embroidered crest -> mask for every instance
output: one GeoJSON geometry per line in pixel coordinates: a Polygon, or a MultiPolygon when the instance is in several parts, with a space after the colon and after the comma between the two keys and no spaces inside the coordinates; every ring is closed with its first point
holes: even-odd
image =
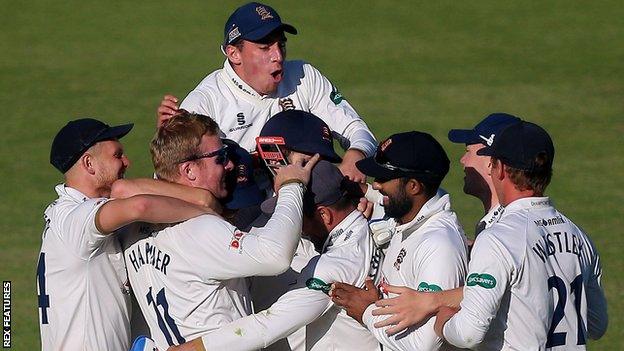
{"type": "Polygon", "coordinates": [[[403,247],[400,251],[394,264],[395,269],[398,270],[400,269],[400,266],[404,259],[406,255],[406,251],[403,247]]]}
{"type": "Polygon", "coordinates": [[[282,109],[282,111],[291,110],[297,109],[296,108],[292,99],[288,98],[284,98],[279,100],[279,104],[282,109]]]}
{"type": "Polygon", "coordinates": [[[328,127],[327,126],[323,126],[322,131],[322,137],[323,139],[331,142],[332,140],[331,133],[328,127]]]}
{"type": "Polygon", "coordinates": [[[228,34],[228,42],[231,43],[235,40],[241,35],[238,27],[234,27],[228,34]]]}
{"type": "Polygon", "coordinates": [[[239,184],[248,182],[247,171],[247,166],[244,164],[239,164],[236,168],[236,176],[237,174],[236,182],[239,184]]]}
{"type": "Polygon", "coordinates": [[[261,20],[265,20],[274,18],[272,14],[263,6],[258,6],[257,8],[256,6],[256,11],[261,18],[261,20]]]}

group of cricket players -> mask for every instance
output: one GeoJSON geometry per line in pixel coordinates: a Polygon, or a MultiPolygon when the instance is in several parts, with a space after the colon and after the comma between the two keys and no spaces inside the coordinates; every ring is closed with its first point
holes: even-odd
{"type": "Polygon", "coordinates": [[[433,350],[470,349],[489,350],[585,350],[589,339],[598,339],[606,332],[608,321],[599,254],[587,234],[554,206],[545,194],[552,176],[555,147],[546,129],[507,113],[492,113],[468,129],[450,129],[449,141],[466,146],[460,162],[464,170],[464,192],[481,200],[485,215],[475,226],[475,240],[467,239],[447,193],[440,187],[452,164],[437,139],[423,131],[398,132],[379,142],[362,119],[337,88],[310,63],[286,60],[286,34],[298,34],[271,6],[253,2],[235,9],[225,24],[221,49],[226,58],[222,68],[210,73],[180,103],[175,96],[165,95],[157,111],[156,131],[149,145],[154,169],[153,178],[124,179],[125,170],[131,165],[120,141],[134,125],[111,126],[92,117],[72,120],[59,130],[51,145],[50,162],[65,178],[55,189],[59,196],[44,210],[45,225],[37,268],[37,289],[42,350],[433,350]],[[342,157],[334,149],[334,138],[345,151],[342,157]]]}

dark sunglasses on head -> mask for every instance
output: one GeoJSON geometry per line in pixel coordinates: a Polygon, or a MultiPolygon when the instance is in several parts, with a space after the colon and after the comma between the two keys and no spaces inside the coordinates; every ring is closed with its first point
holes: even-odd
{"type": "Polygon", "coordinates": [[[217,150],[207,153],[192,156],[184,159],[176,163],[181,163],[191,161],[195,161],[203,158],[207,158],[216,157],[215,162],[220,165],[225,165],[229,161],[228,146],[224,145],[223,147],[217,150]]]}

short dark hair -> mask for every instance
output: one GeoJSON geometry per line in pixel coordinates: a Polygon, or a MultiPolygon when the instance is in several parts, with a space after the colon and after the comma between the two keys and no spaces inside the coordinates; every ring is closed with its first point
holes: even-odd
{"type": "MultiPolygon", "coordinates": [[[[552,167],[548,156],[546,152],[540,152],[535,156],[534,161],[535,167],[530,170],[523,170],[506,165],[505,171],[508,175],[511,181],[519,191],[532,190],[536,196],[543,196],[544,193],[552,178],[552,167]]],[[[492,158],[492,164],[495,168],[499,160],[503,165],[504,162],[493,157],[492,158]]]]}
{"type": "MultiPolygon", "coordinates": [[[[340,199],[334,203],[330,205],[324,206],[330,208],[335,211],[343,211],[356,208],[360,200],[360,196],[349,191],[344,191],[340,199]]],[[[303,206],[303,215],[309,217],[313,217],[314,213],[316,209],[316,206],[303,206]]]]}

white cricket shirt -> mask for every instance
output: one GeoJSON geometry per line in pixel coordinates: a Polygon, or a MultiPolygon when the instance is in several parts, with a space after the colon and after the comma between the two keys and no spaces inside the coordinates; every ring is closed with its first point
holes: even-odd
{"type": "Polygon", "coordinates": [[[255,275],[276,275],[288,269],[300,237],[302,212],[302,187],[297,184],[287,184],[280,189],[277,205],[274,213],[264,228],[254,228],[248,233],[240,231],[220,217],[213,215],[203,215],[174,225],[157,228],[150,226],[141,226],[138,233],[123,236],[124,253],[129,279],[141,310],[149,326],[152,338],[160,350],[200,337],[205,333],[249,314],[251,309],[245,277],[255,275]]]}
{"type": "Polygon", "coordinates": [[[363,151],[367,156],[373,155],[378,144],[366,124],[342,95],[318,70],[311,65],[302,61],[285,61],[283,65],[283,78],[274,94],[268,95],[260,95],[236,74],[227,59],[222,69],[217,70],[205,77],[198,85],[182,102],[180,107],[185,110],[210,116],[216,121],[222,132],[222,136],[235,141],[242,147],[251,152],[255,151],[256,147],[255,139],[268,119],[279,112],[290,109],[302,110],[310,112],[322,119],[330,128],[336,138],[344,149],[353,148],[363,151]]]}
{"type": "MultiPolygon", "coordinates": [[[[465,235],[456,215],[452,210],[449,195],[440,190],[437,194],[426,203],[411,222],[397,226],[391,240],[381,267],[382,282],[398,286],[405,286],[420,291],[436,291],[452,289],[463,285],[467,267],[467,247],[465,235]]],[[[393,350],[436,350],[442,346],[442,341],[433,330],[434,318],[419,328],[408,330],[394,336],[388,336],[383,328],[375,328],[374,323],[384,320],[389,316],[372,316],[372,310],[376,308],[372,303],[364,312],[363,321],[368,328],[383,345],[393,350]]],[[[382,290],[385,298],[397,296],[394,294],[388,294],[382,290]]],[[[446,350],[450,345],[443,345],[446,350]]]]}
{"type": "Polygon", "coordinates": [[[593,245],[582,231],[554,208],[547,197],[531,197],[517,200],[506,206],[503,214],[498,222],[478,236],[472,251],[469,274],[460,311],[444,327],[445,338],[453,344],[484,350],[508,350],[523,349],[542,350],[555,345],[561,349],[585,349],[586,329],[590,335],[602,334],[606,328],[606,305],[600,284],[601,271],[598,256],[593,245]]]}
{"type": "Polygon", "coordinates": [[[322,254],[315,253],[308,262],[301,265],[302,254],[294,259],[292,269],[286,273],[292,282],[290,290],[280,297],[275,303],[265,310],[238,320],[202,338],[206,349],[248,350],[265,347],[293,333],[288,339],[289,349],[296,350],[380,350],[380,345],[368,330],[347,315],[345,311],[335,306],[327,294],[332,283],[343,282],[362,287],[369,273],[374,248],[366,220],[359,211],[353,211],[335,228],[329,234],[322,254]]]}
{"type": "Polygon", "coordinates": [[[59,197],[46,208],[44,218],[46,223],[42,238],[42,242],[37,271],[37,283],[42,350],[127,350],[130,345],[130,328],[129,323],[130,299],[122,252],[115,234],[104,235],[96,228],[95,217],[98,210],[109,199],[103,198],[88,198],[78,190],[59,184],[55,189],[59,197]]]}

